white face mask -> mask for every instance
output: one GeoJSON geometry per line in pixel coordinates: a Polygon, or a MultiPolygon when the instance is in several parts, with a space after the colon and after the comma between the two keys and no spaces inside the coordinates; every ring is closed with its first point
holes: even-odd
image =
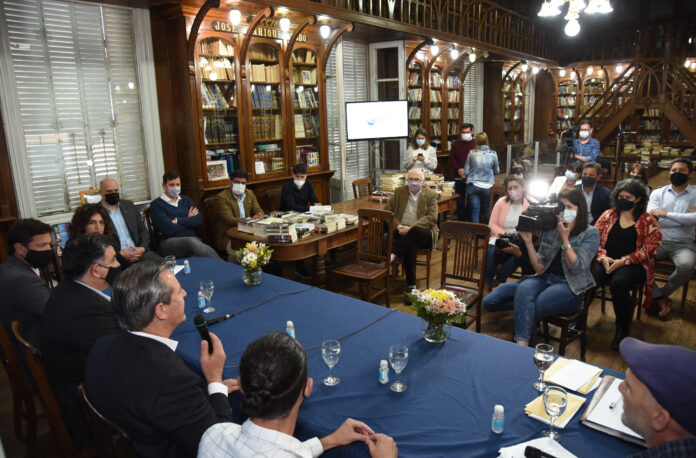
{"type": "Polygon", "coordinates": [[[472,134],[468,133],[463,133],[465,134],[461,134],[461,139],[464,141],[470,141],[472,138],[472,134]]]}
{"type": "Polygon", "coordinates": [[[565,176],[567,180],[574,181],[576,180],[576,177],[574,172],[568,170],[565,172],[565,176]]]}
{"type": "Polygon", "coordinates": [[[521,190],[514,190],[509,192],[509,197],[514,201],[518,200],[522,197],[523,191],[521,190]]]}
{"type": "Polygon", "coordinates": [[[245,184],[239,183],[233,183],[232,185],[232,189],[233,193],[240,196],[244,194],[246,186],[245,184]]]}
{"type": "Polygon", "coordinates": [[[425,143],[425,139],[416,139],[416,142],[418,146],[423,146],[425,143]]]}
{"type": "Polygon", "coordinates": [[[174,199],[178,198],[181,192],[181,187],[179,186],[171,186],[167,188],[167,192],[168,196],[174,199]]]}
{"type": "Polygon", "coordinates": [[[294,179],[294,184],[298,187],[296,188],[301,189],[305,183],[306,180],[302,180],[294,179]]]}
{"type": "Polygon", "coordinates": [[[571,209],[565,209],[563,212],[562,217],[563,221],[568,224],[572,222],[576,219],[577,214],[577,210],[571,209]]]}
{"type": "Polygon", "coordinates": [[[582,139],[586,139],[589,138],[590,134],[590,132],[585,130],[581,130],[579,133],[579,137],[582,139]]]}

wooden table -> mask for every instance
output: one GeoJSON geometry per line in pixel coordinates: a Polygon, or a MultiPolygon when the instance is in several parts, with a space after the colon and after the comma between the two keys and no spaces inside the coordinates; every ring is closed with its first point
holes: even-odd
{"type": "MultiPolygon", "coordinates": [[[[329,250],[346,245],[358,240],[358,228],[356,223],[348,226],[344,229],[328,234],[313,234],[294,243],[267,243],[264,237],[259,237],[249,233],[238,231],[238,227],[230,228],[227,233],[231,240],[231,248],[236,250],[244,247],[247,242],[254,241],[266,243],[274,249],[272,259],[279,261],[294,261],[314,257],[313,275],[314,285],[325,289],[326,281],[325,256],[329,250]]],[[[337,213],[352,214],[357,215],[359,209],[369,208],[374,209],[384,209],[387,203],[373,202],[370,196],[360,198],[332,204],[333,211],[337,213]]],[[[438,216],[442,215],[445,219],[456,207],[456,201],[458,194],[438,199],[438,216]]]]}

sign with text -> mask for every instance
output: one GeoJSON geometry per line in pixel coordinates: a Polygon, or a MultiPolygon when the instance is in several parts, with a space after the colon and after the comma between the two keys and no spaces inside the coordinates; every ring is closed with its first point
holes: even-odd
{"type": "MultiPolygon", "coordinates": [[[[274,39],[282,39],[283,32],[280,29],[279,23],[278,19],[270,18],[263,18],[260,22],[258,27],[254,30],[253,35],[258,37],[274,39]]],[[[222,21],[211,21],[210,28],[215,31],[230,33],[243,33],[246,29],[245,27],[233,26],[231,23],[222,21]]],[[[297,38],[297,42],[307,42],[307,33],[300,33],[297,38]]]]}

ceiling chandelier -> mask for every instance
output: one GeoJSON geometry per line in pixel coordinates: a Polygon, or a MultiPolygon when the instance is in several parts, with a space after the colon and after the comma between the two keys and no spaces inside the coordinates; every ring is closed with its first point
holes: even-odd
{"type": "Polygon", "coordinates": [[[540,10],[537,16],[544,17],[552,17],[561,14],[560,8],[566,3],[568,3],[568,13],[564,18],[567,22],[564,30],[567,35],[572,37],[577,35],[580,30],[580,26],[578,20],[581,11],[587,14],[604,14],[611,13],[613,10],[609,0],[589,0],[589,4],[584,0],[544,0],[540,10]]]}

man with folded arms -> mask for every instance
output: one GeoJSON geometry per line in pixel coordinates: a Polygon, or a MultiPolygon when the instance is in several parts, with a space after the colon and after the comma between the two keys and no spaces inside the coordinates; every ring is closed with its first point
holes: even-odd
{"type": "Polygon", "coordinates": [[[313,381],[308,375],[306,352],[295,339],[283,333],[275,332],[258,338],[247,347],[240,361],[238,382],[243,396],[240,402],[243,414],[250,416],[241,426],[233,423],[219,423],[209,428],[202,437],[198,451],[198,458],[277,456],[311,458],[319,456],[327,450],[359,441],[366,444],[372,457],[379,458],[394,458],[398,453],[394,440],[382,434],[375,434],[370,427],[363,423],[349,418],[334,432],[320,439],[315,437],[303,442],[293,437],[299,411],[304,400],[311,395],[313,381]]]}
{"type": "Polygon", "coordinates": [[[649,344],[630,337],[624,339],[620,345],[620,352],[628,366],[626,379],[618,386],[623,398],[623,407],[622,422],[644,438],[650,448],[632,456],[641,458],[662,457],[696,457],[696,366],[696,351],[677,346],[649,344]]]}
{"type": "Polygon", "coordinates": [[[113,290],[112,300],[115,313],[121,327],[128,332],[100,339],[93,347],[89,355],[85,380],[87,395],[101,413],[128,432],[131,438],[134,455],[145,457],[186,457],[195,456],[201,436],[208,427],[220,421],[233,421],[227,395],[229,391],[236,389],[236,380],[223,381],[222,374],[226,356],[220,340],[211,332],[213,351],[209,354],[207,341],[202,341],[200,362],[205,381],[190,369],[175,351],[178,343],[169,338],[172,332],[185,321],[184,300],[186,293],[172,273],[162,266],[147,262],[134,265],[122,273],[113,290]]]}

